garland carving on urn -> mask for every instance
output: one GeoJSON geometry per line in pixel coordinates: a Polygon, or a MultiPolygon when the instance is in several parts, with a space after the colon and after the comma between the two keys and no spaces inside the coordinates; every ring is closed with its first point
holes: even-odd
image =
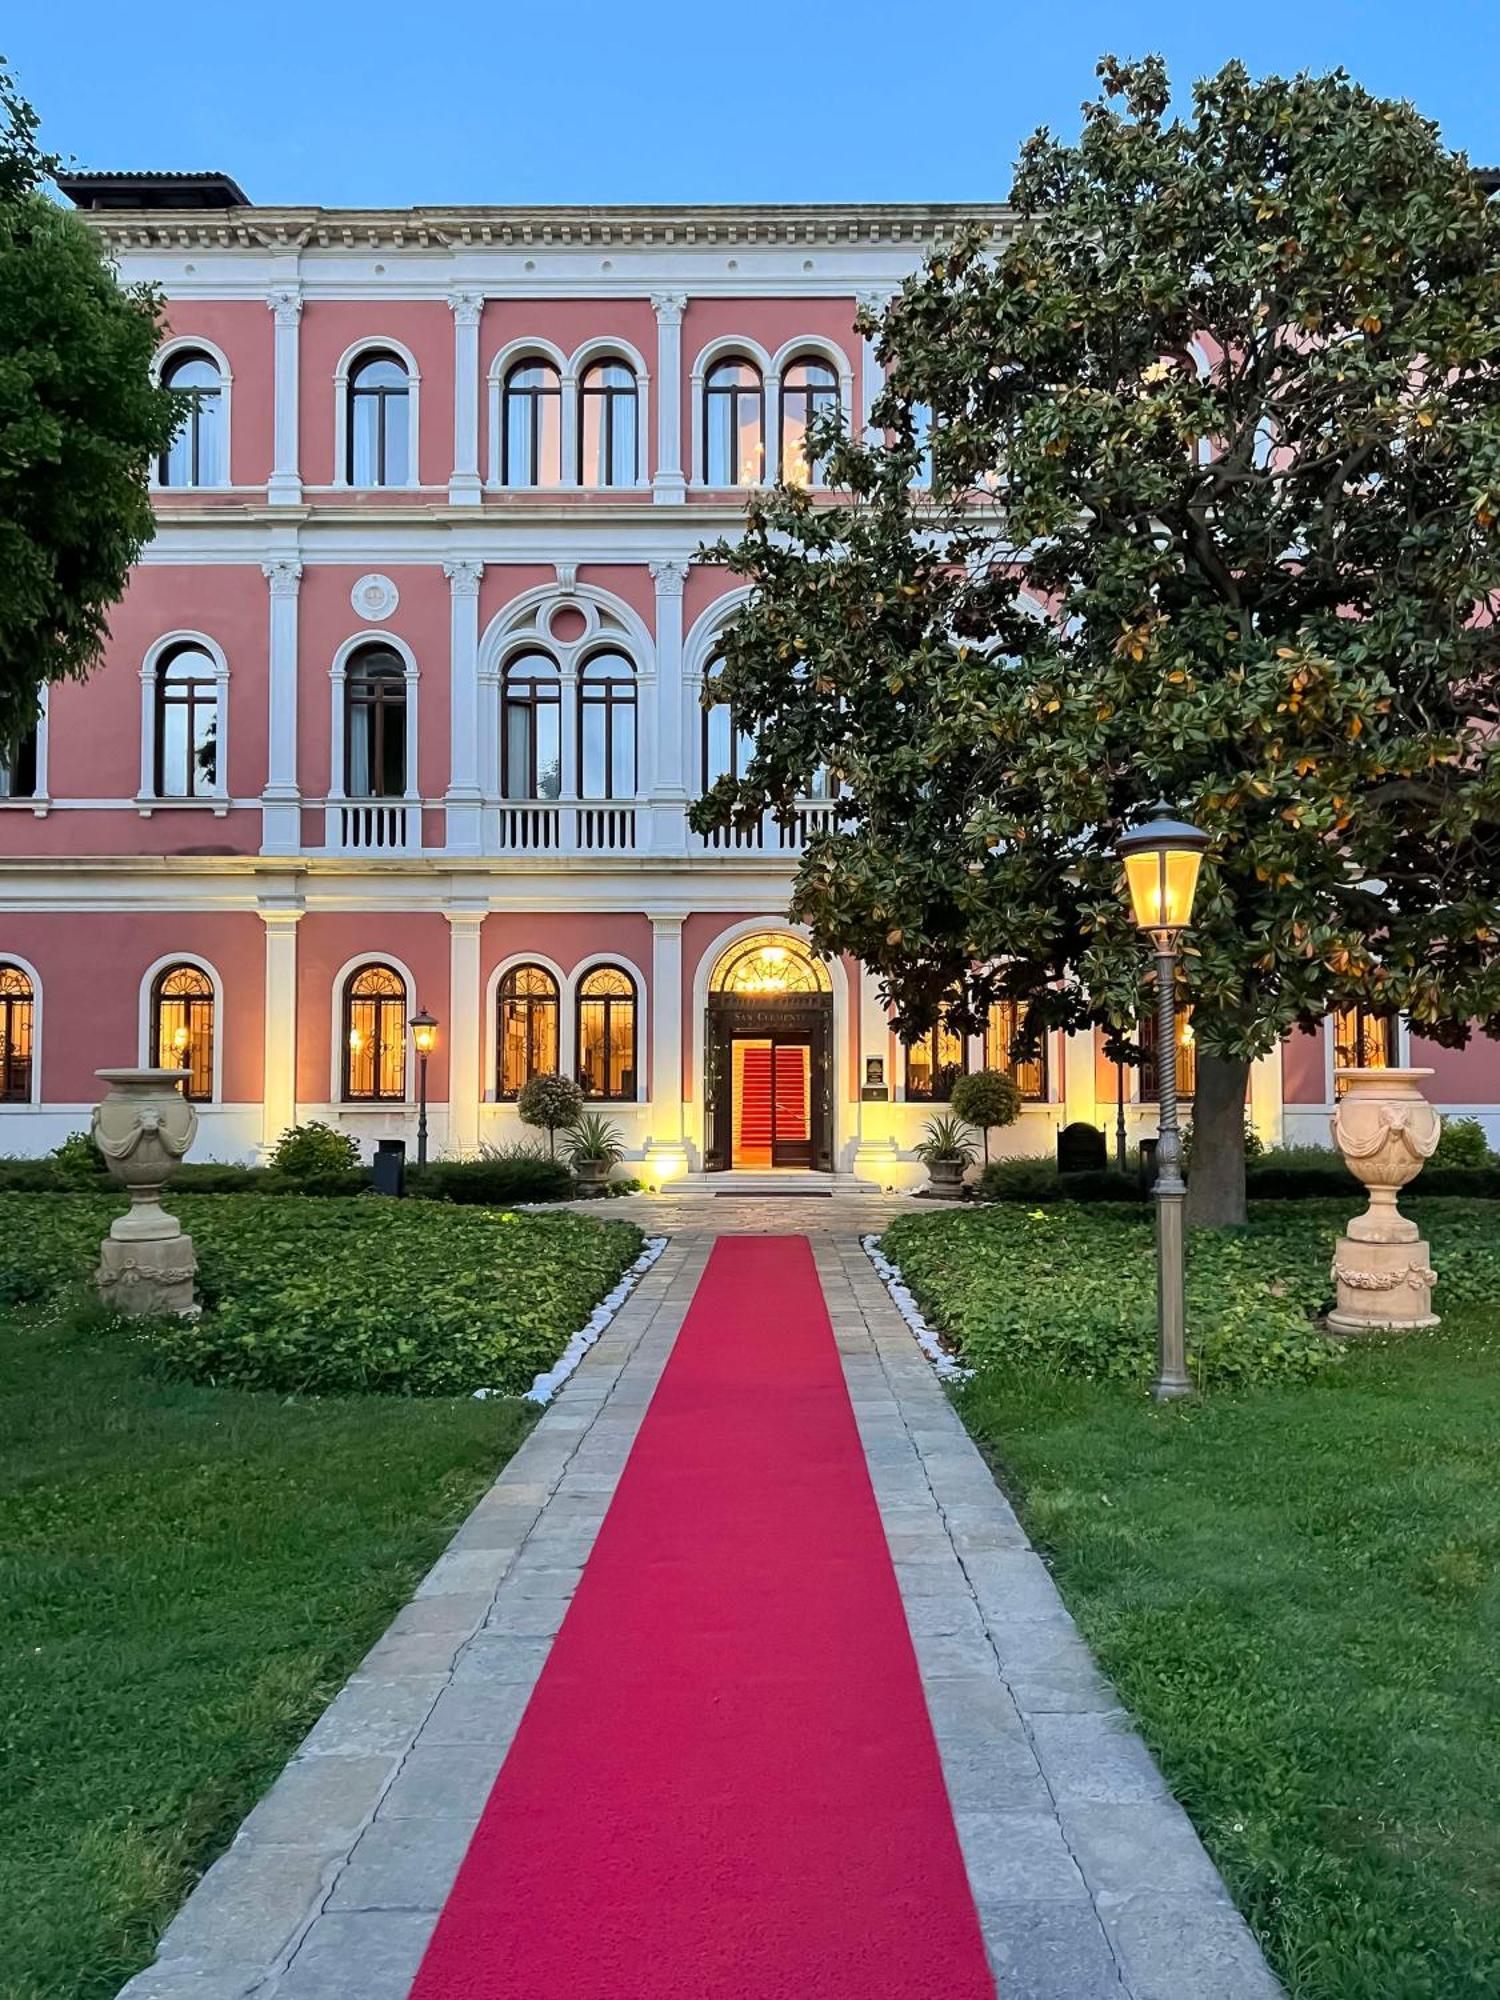
{"type": "Polygon", "coordinates": [[[128,1190],[132,1206],[114,1222],[102,1245],[97,1285],[104,1302],[125,1315],[195,1313],[194,1282],[197,1267],[193,1245],[176,1218],[160,1208],[160,1195],[198,1133],[198,1113],[181,1091],[189,1072],[171,1069],[102,1069],[95,1074],[110,1087],[92,1115],[92,1138],[114,1178],[128,1190]]]}
{"type": "Polygon", "coordinates": [[[1437,1277],[1416,1224],[1399,1212],[1398,1191],[1415,1178],[1440,1141],[1441,1117],[1421,1094],[1420,1083],[1434,1073],[1429,1069],[1380,1069],[1342,1068],[1335,1072],[1343,1093],[1331,1121],[1332,1136],[1350,1170],[1369,1192],[1367,1210],[1351,1220],[1336,1249],[1331,1275],[1337,1287],[1337,1304],[1327,1323],[1337,1331],[1351,1332],[1436,1326],[1430,1298],[1437,1277]]]}

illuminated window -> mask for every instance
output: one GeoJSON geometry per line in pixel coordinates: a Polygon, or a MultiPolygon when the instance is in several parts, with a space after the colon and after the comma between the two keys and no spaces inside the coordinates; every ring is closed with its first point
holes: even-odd
{"type": "Polygon", "coordinates": [[[181,963],[163,969],[154,979],[151,991],[151,1041],[156,1067],[190,1071],[182,1093],[192,1101],[211,1101],[213,1092],[214,1036],[214,993],[211,978],[198,967],[181,963]]]}
{"type": "Polygon", "coordinates": [[[586,1097],[616,1101],[633,1101],[636,1096],[636,1002],[634,982],[621,968],[607,966],[594,968],[583,976],[578,988],[576,1029],[577,1079],[586,1097]]]}
{"type": "Polygon", "coordinates": [[[788,485],[825,484],[826,460],[808,464],[805,443],[807,431],[815,416],[837,407],[839,399],[837,375],[831,365],[821,359],[805,358],[792,361],[782,376],[780,390],[780,477],[788,485]]]}
{"type": "Polygon", "coordinates": [[[501,980],[498,993],[497,1049],[497,1097],[512,1100],[534,1076],[557,1073],[559,1061],[559,1007],[557,983],[550,973],[538,965],[529,964],[513,967],[501,980]]]}
{"type": "Polygon", "coordinates": [[[946,1102],[950,1100],[954,1082],[966,1073],[968,1065],[967,1038],[951,1024],[949,1003],[945,1001],[934,1027],[906,1049],[906,1096],[911,1101],[946,1102]]]}
{"type": "Polygon", "coordinates": [[[218,793],[218,673],[214,660],[200,647],[185,643],[162,654],[155,669],[155,738],[154,775],[155,795],[160,798],[191,798],[218,793]]]}
{"type": "MultiPolygon", "coordinates": [[[[1335,1068],[1385,1069],[1398,1066],[1398,1019],[1395,1012],[1358,1003],[1337,1009],[1334,1016],[1335,1068]]],[[[1335,1077],[1335,1095],[1342,1095],[1346,1086],[1335,1077]]]]}
{"type": "Polygon", "coordinates": [[[502,682],[502,795],[508,799],[556,799],[560,793],[561,712],[558,673],[555,662],[545,654],[527,653],[515,657],[506,666],[502,682]]]}
{"type": "Polygon", "coordinates": [[[830,993],[831,983],[826,966],[812,954],[804,942],[783,932],[760,932],[737,940],[717,962],[711,980],[712,992],[745,996],[830,993]]]}
{"type": "Polygon", "coordinates": [[[407,993],[403,977],[389,966],[373,963],[354,970],[346,981],[344,994],[342,1099],[347,1102],[404,1102],[406,1094],[407,993]]]}
{"type": "Polygon", "coordinates": [[[160,455],[157,465],[157,482],[164,487],[212,487],[225,483],[226,473],[223,430],[224,410],[223,381],[217,364],[207,355],[196,351],[176,354],[162,370],[162,384],[171,390],[192,394],[193,402],[166,452],[160,455]]]}
{"type": "Polygon", "coordinates": [[[558,370],[548,361],[533,359],[515,364],[505,376],[502,418],[502,482],[511,487],[555,486],[561,483],[561,384],[558,370]]]}
{"type": "Polygon", "coordinates": [[[1018,1060],[1013,1053],[1014,1044],[1027,1016],[1026,1003],[1002,999],[991,1006],[986,1023],[984,1054],[984,1067],[1010,1075],[1016,1083],[1024,1101],[1046,1102],[1048,1091],[1046,1041],[1044,1036],[1035,1055],[1018,1060]]]}
{"type": "Polygon", "coordinates": [[[363,355],[350,373],[347,391],[348,405],[346,475],[349,485],[365,489],[408,484],[411,474],[409,443],[410,380],[404,363],[392,353],[381,351],[363,355]]]}
{"type": "Polygon", "coordinates": [[[25,1103],[31,1100],[34,1023],[34,995],[31,979],[15,965],[0,963],[0,1102],[25,1103]]]}
{"type": "Polygon", "coordinates": [[[406,702],[407,698],[405,663],[389,646],[371,645],[354,652],[345,672],[345,795],[350,798],[402,798],[407,792],[406,702]]]}
{"type": "MultiPolygon", "coordinates": [[[[1179,1007],[1176,1019],[1178,1097],[1189,1100],[1195,1096],[1196,1078],[1196,1047],[1191,1021],[1191,1008],[1179,1007]]],[[[1141,1062],[1139,1074],[1139,1098],[1142,1103],[1158,1099],[1157,1053],[1157,1023],[1154,1011],[1142,1017],[1138,1025],[1137,1035],[1141,1050],[1141,1062]]]]}
{"type": "Polygon", "coordinates": [[[751,362],[730,358],[713,364],[704,382],[704,479],[708,486],[758,485],[763,481],[765,458],[765,417],[763,385],[759,370],[751,362]]]}
{"type": "Polygon", "coordinates": [[[620,360],[598,362],[587,369],[580,383],[579,440],[579,484],[593,488],[634,485],[638,477],[638,426],[636,377],[632,369],[620,360]]]}

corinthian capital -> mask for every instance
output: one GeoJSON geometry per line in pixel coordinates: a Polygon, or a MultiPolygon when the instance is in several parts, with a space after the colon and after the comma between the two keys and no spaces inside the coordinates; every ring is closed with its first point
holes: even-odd
{"type": "Polygon", "coordinates": [[[447,301],[456,324],[463,326],[478,326],[481,317],[485,298],[480,291],[462,290],[448,294],[447,301]]]}
{"type": "Polygon", "coordinates": [[[266,302],[278,326],[295,326],[299,323],[303,307],[303,296],[298,286],[283,286],[274,289],[268,293],[266,302]]]}
{"type": "Polygon", "coordinates": [[[651,304],[659,322],[667,324],[680,324],[687,302],[685,292],[658,292],[651,295],[651,304]]]}
{"type": "Polygon", "coordinates": [[[650,562],[649,568],[659,596],[682,596],[690,565],[687,561],[678,559],[663,559],[650,562]]]}
{"type": "Polygon", "coordinates": [[[268,580],[272,597],[297,596],[303,572],[303,564],[297,559],[275,559],[261,564],[263,574],[268,580]]]}
{"type": "Polygon", "coordinates": [[[443,570],[449,581],[452,595],[456,597],[477,596],[480,587],[484,566],[481,561],[470,559],[454,559],[443,562],[443,570]]]}

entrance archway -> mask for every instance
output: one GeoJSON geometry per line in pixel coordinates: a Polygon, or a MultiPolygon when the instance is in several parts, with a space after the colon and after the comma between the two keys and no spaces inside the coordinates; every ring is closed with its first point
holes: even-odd
{"type": "Polygon", "coordinates": [[[831,1071],[833,1000],[829,971],[800,939],[787,932],[769,929],[737,938],[720,956],[710,977],[705,1020],[705,1170],[797,1168],[831,1171],[833,1153],[831,1071]]]}

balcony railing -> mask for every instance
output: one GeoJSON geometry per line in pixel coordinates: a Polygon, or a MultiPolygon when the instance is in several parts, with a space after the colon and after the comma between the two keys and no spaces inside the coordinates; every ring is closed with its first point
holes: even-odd
{"type": "Polygon", "coordinates": [[[358,800],[329,800],[326,807],[325,844],[330,852],[402,855],[419,850],[421,843],[421,806],[415,802],[366,799],[358,800]]]}
{"type": "Polygon", "coordinates": [[[637,809],[633,802],[536,801],[503,803],[492,815],[492,851],[505,854],[552,853],[629,853],[637,847],[637,809]]]}
{"type": "Polygon", "coordinates": [[[829,825],[833,816],[833,804],[825,799],[799,801],[786,819],[769,813],[750,825],[719,828],[694,838],[699,851],[720,852],[732,851],[794,854],[802,850],[811,835],[829,825]]]}

